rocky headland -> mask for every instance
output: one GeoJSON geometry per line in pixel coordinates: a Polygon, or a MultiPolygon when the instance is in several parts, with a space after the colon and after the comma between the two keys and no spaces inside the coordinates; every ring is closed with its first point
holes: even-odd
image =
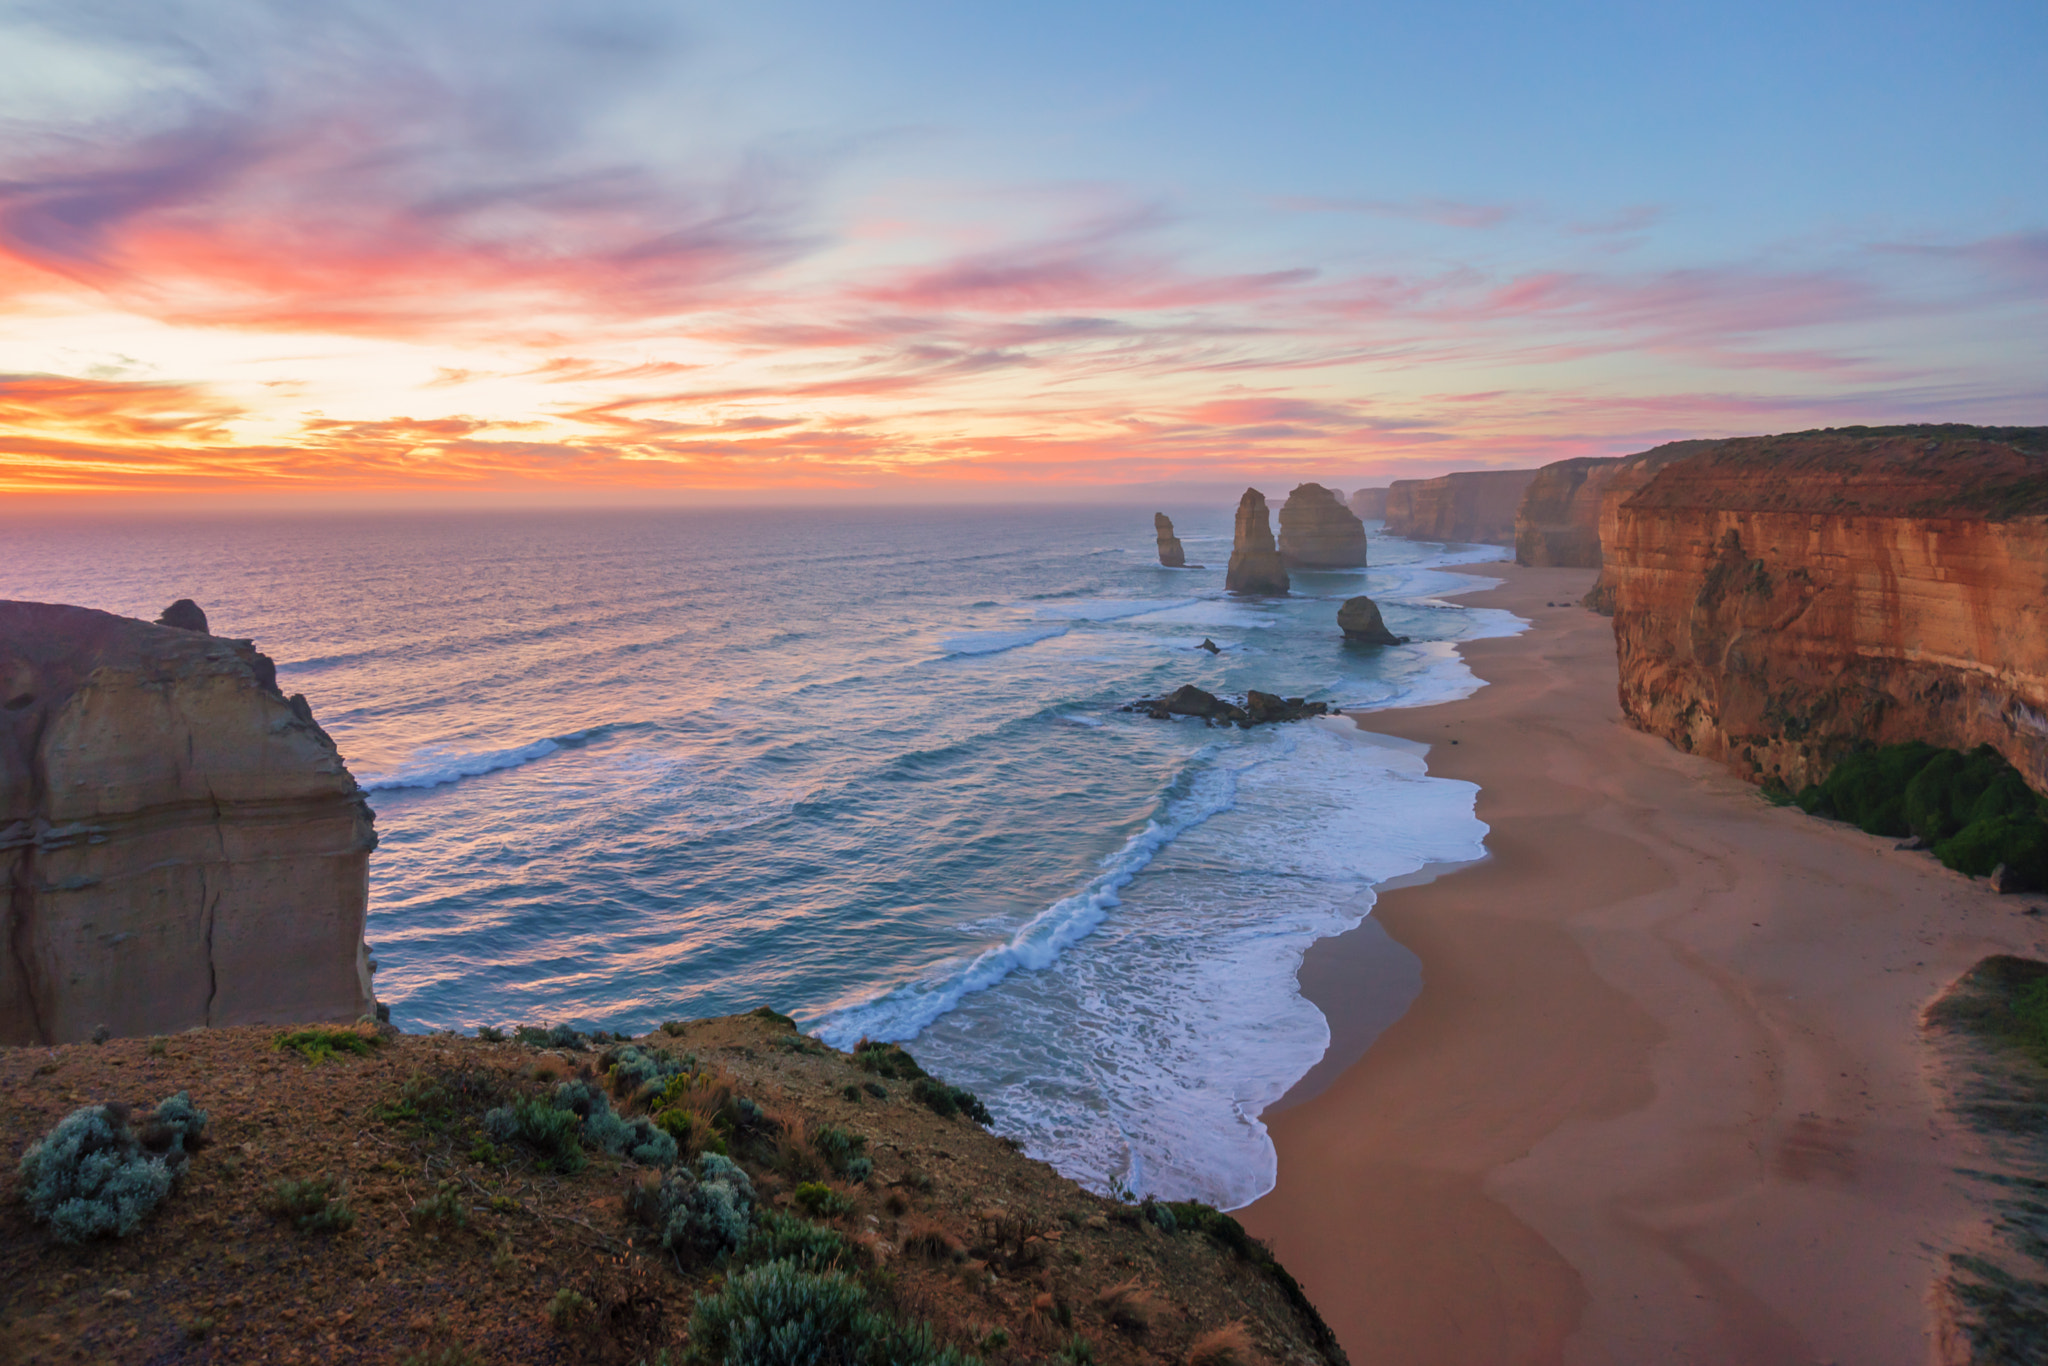
{"type": "Polygon", "coordinates": [[[1597,568],[1602,564],[1600,544],[1603,504],[1610,491],[1621,497],[1637,488],[1664,463],[1714,444],[1701,439],[1670,443],[1624,457],[1582,457],[1557,462],[1540,468],[1524,493],[1515,518],[1516,562],[1528,567],[1597,568]]]}
{"type": "Polygon", "coordinates": [[[164,1034],[191,1027],[357,1018],[375,1009],[363,936],[374,819],[366,800],[303,697],[282,695],[273,663],[247,642],[208,635],[203,611],[181,599],[158,625],[73,606],[0,601],[0,878],[4,878],[4,962],[0,962],[0,1044],[52,1044],[113,1035],[164,1034]]]}
{"type": "Polygon", "coordinates": [[[1164,567],[1182,568],[1187,567],[1183,545],[1175,534],[1171,520],[1164,512],[1157,512],[1154,518],[1157,550],[1160,564],[1164,567]]]}
{"type": "Polygon", "coordinates": [[[1622,707],[1630,722],[1692,752],[1724,761],[1743,775],[1796,790],[1821,779],[1852,746],[1917,740],[1964,751],[1986,743],[2005,756],[2037,791],[2048,791],[2048,430],[1944,426],[1834,430],[1724,441],[1664,463],[1636,490],[1614,502],[1612,530],[1603,534],[1603,585],[1612,598],[1622,707]]]}
{"type": "Polygon", "coordinates": [[[1233,593],[1266,596],[1287,596],[1291,583],[1275,541],[1266,500],[1260,491],[1248,488],[1242,496],[1235,517],[1233,547],[1226,573],[1226,590],[1233,593]]]}
{"type": "Polygon", "coordinates": [[[1359,489],[1353,492],[1348,501],[1348,505],[1353,514],[1364,520],[1384,519],[1386,512],[1389,490],[1383,487],[1359,489]]]}
{"type": "Polygon", "coordinates": [[[1376,602],[1368,596],[1360,595],[1346,600],[1337,613],[1337,623],[1346,640],[1353,643],[1375,645],[1395,645],[1407,643],[1409,638],[1392,633],[1385,624],[1381,610],[1376,602]]]}
{"type": "Polygon", "coordinates": [[[1315,483],[1305,483],[1293,489],[1279,514],[1278,550],[1283,564],[1288,569],[1350,568],[1367,566],[1367,542],[1361,519],[1344,505],[1335,492],[1315,483]]]}
{"type": "Polygon", "coordinates": [[[1525,490],[1535,477],[1536,470],[1488,470],[1453,473],[1426,480],[1395,480],[1388,488],[1384,514],[1386,533],[1412,539],[1506,545],[1514,544],[1516,516],[1525,490]]]}

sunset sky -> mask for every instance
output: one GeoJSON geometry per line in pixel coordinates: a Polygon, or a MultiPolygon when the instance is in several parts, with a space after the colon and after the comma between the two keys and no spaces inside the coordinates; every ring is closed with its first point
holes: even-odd
{"type": "Polygon", "coordinates": [[[1666,439],[1908,420],[2048,423],[2048,8],[2038,0],[1715,0],[1711,3],[870,3],[470,0],[0,0],[0,500],[20,506],[756,500],[1056,498],[1318,478],[1346,488],[1420,474],[1636,450],[1666,439]]]}

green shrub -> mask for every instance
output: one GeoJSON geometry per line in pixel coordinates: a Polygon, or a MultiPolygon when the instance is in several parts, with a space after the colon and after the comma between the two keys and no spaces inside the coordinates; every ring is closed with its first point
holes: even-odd
{"type": "Polygon", "coordinates": [[[556,1088],[552,1102],[557,1110],[573,1113],[581,1120],[584,1140],[613,1155],[627,1156],[641,1165],[657,1167],[671,1165],[680,1153],[676,1138],[645,1116],[624,1117],[614,1111],[604,1093],[580,1081],[563,1083],[556,1088]]]}
{"type": "Polygon", "coordinates": [[[853,1181],[865,1181],[872,1172],[873,1161],[864,1155],[867,1139],[836,1125],[827,1124],[816,1127],[811,1136],[811,1145],[830,1171],[853,1181]]]}
{"type": "Polygon", "coordinates": [[[169,1194],[188,1161],[188,1153],[202,1142],[207,1115],[193,1107],[187,1092],[178,1092],[144,1117],[139,1134],[125,1105],[95,1105],[74,1110],[25,1152],[18,1167],[18,1191],[37,1222],[50,1223],[60,1240],[71,1244],[102,1236],[126,1237],[169,1194]]]}
{"type": "Polygon", "coordinates": [[[565,1286],[558,1290],[550,1302],[547,1313],[552,1325],[559,1330],[566,1329],[590,1313],[595,1307],[592,1301],[586,1296],[565,1286]]]}
{"type": "Polygon", "coordinates": [[[850,1267],[856,1259],[851,1245],[835,1230],[769,1209],[763,1209],[755,1228],[730,1257],[729,1265],[733,1270],[778,1260],[790,1262],[807,1271],[822,1271],[850,1267]]]}
{"type": "Polygon", "coordinates": [[[349,1206],[346,1182],[327,1174],[301,1181],[283,1178],[272,1185],[267,1202],[270,1212],[291,1221],[301,1232],[328,1233],[344,1231],[353,1225],[355,1216],[349,1206]]]}
{"type": "Polygon", "coordinates": [[[911,1081],[926,1078],[929,1074],[917,1064],[912,1056],[899,1045],[891,1043],[878,1043],[863,1039],[856,1044],[853,1054],[855,1066],[888,1079],[911,1081]]]}
{"type": "Polygon", "coordinates": [[[558,1108],[544,1100],[521,1097],[508,1106],[494,1109],[484,1115],[484,1127],[492,1137],[502,1143],[518,1142],[537,1153],[544,1163],[565,1174],[581,1170],[585,1163],[580,1141],[584,1121],[572,1111],[558,1108]]]}
{"type": "Polygon", "coordinates": [[[481,1041],[489,1043],[501,1043],[508,1041],[508,1034],[502,1029],[491,1026],[479,1026],[476,1031],[476,1037],[481,1041]]]}
{"type": "Polygon", "coordinates": [[[435,1228],[453,1232],[467,1227],[467,1210],[461,1198],[460,1182],[450,1180],[439,1183],[435,1194],[418,1203],[407,1215],[408,1221],[417,1232],[435,1228]]]}
{"type": "Polygon", "coordinates": [[[679,1037],[687,1032],[688,1026],[686,1022],[680,1021],[664,1021],[659,1027],[661,1032],[671,1037],[679,1037]]]}
{"type": "Polygon", "coordinates": [[[796,1366],[800,1363],[844,1363],[854,1366],[968,1366],[977,1359],[936,1344],[927,1325],[901,1325],[871,1305],[866,1291],[856,1281],[837,1271],[809,1272],[790,1261],[774,1261],[733,1274],[716,1294],[699,1297],[690,1321],[690,1337],[697,1359],[727,1366],[796,1366]]]}
{"type": "Polygon", "coordinates": [[[992,1124],[992,1116],[973,1093],[962,1088],[949,1085],[929,1077],[921,1077],[912,1083],[911,1096],[942,1117],[949,1118],[962,1113],[984,1127],[992,1124]]]}
{"type": "Polygon", "coordinates": [[[521,1025],[514,1028],[513,1037],[516,1041],[537,1048],[553,1048],[574,1051],[583,1051],[590,1046],[590,1037],[566,1025],[557,1025],[546,1029],[521,1025]]]}
{"type": "Polygon", "coordinates": [[[2028,787],[2023,777],[1988,744],[1967,754],[1915,742],[1859,751],[1846,756],[1822,783],[1809,786],[1796,800],[1806,812],[1848,820],[1870,833],[1887,836],[1915,835],[1928,842],[1942,864],[1972,876],[1985,876],[2003,864],[2020,888],[2048,888],[2048,805],[2028,787]]]}
{"type": "Polygon", "coordinates": [[[608,1051],[600,1061],[616,1091],[625,1095],[635,1094],[643,1087],[660,1085],[672,1078],[694,1070],[696,1061],[693,1054],[680,1059],[658,1049],[643,1049],[636,1045],[628,1044],[623,1047],[608,1051]]]}
{"type": "Polygon", "coordinates": [[[796,1023],[793,1018],[766,1006],[762,1006],[749,1013],[753,1016],[778,1023],[792,1030],[796,1029],[796,1023]]]}
{"type": "Polygon", "coordinates": [[[635,1219],[658,1232],[661,1247],[681,1257],[707,1259],[737,1249],[751,1232],[757,1197],[747,1173],[724,1156],[708,1152],[700,1154],[695,1172],[684,1166],[673,1169],[657,1183],[641,1186],[629,1196],[628,1211],[635,1219]]]}
{"type": "Polygon", "coordinates": [[[350,1028],[315,1026],[281,1033],[274,1038],[274,1046],[281,1050],[297,1051],[314,1063],[324,1062],[339,1055],[370,1056],[382,1042],[378,1037],[350,1028]]]}
{"type": "Polygon", "coordinates": [[[799,1209],[813,1218],[834,1218],[849,1212],[854,1205],[850,1199],[823,1182],[803,1182],[796,1186],[792,1198],[799,1209]]]}

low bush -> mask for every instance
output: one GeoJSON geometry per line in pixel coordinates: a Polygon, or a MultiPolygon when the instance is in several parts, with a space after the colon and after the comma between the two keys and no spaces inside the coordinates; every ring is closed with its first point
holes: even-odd
{"type": "Polygon", "coordinates": [[[628,1213],[642,1224],[656,1231],[660,1245],[680,1258],[708,1259],[737,1249],[751,1233],[757,1196],[746,1173],[726,1157],[710,1152],[699,1155],[695,1171],[683,1166],[672,1170],[658,1181],[650,1180],[628,1194],[628,1213]]]}
{"type": "Polygon", "coordinates": [[[824,1124],[814,1127],[810,1135],[811,1146],[828,1169],[835,1174],[855,1182],[865,1181],[872,1174],[873,1161],[865,1155],[866,1138],[837,1125],[824,1124]]]}
{"type": "Polygon", "coordinates": [[[582,1138],[606,1152],[627,1157],[643,1166],[660,1167],[670,1165],[677,1159],[679,1150],[676,1138],[645,1116],[622,1116],[613,1110],[605,1094],[583,1082],[565,1082],[556,1088],[553,1099],[555,1109],[575,1114],[582,1123],[582,1138]]]}
{"type": "Polygon", "coordinates": [[[888,1079],[911,1081],[925,1078],[929,1075],[905,1049],[895,1043],[878,1043],[863,1039],[856,1044],[852,1055],[855,1065],[863,1070],[888,1079]]]}
{"type": "Polygon", "coordinates": [[[791,1261],[774,1261],[733,1274],[716,1294],[699,1297],[688,1330],[697,1359],[735,1366],[769,1366],[781,1363],[830,1362],[858,1366],[968,1366],[977,1359],[936,1343],[927,1324],[901,1324],[872,1305],[867,1292],[854,1280],[838,1271],[808,1271],[791,1261]]]}
{"type": "Polygon", "coordinates": [[[203,1142],[207,1115],[193,1106],[188,1093],[179,1091],[132,1124],[128,1107],[113,1103],[75,1109],[25,1152],[18,1166],[18,1190],[36,1222],[50,1224],[61,1241],[74,1243],[102,1236],[125,1237],[170,1193],[193,1151],[203,1142]]]}
{"type": "Polygon", "coordinates": [[[370,1056],[382,1042],[376,1035],[349,1028],[316,1026],[279,1033],[274,1040],[274,1046],[281,1050],[298,1051],[311,1062],[320,1063],[341,1055],[370,1056]]]}
{"type": "Polygon", "coordinates": [[[523,1025],[514,1027],[513,1038],[518,1042],[537,1048],[551,1048],[582,1052],[590,1046],[590,1037],[566,1025],[557,1025],[546,1029],[523,1025]]]}
{"type": "Polygon", "coordinates": [[[778,1023],[787,1028],[792,1030],[796,1029],[796,1023],[792,1017],[764,1005],[748,1013],[755,1017],[778,1023]]]}
{"type": "Polygon", "coordinates": [[[608,1051],[599,1061],[617,1094],[631,1096],[648,1086],[660,1087],[670,1079],[695,1070],[697,1060],[694,1055],[675,1056],[658,1049],[643,1049],[637,1045],[630,1044],[608,1051]]]}
{"type": "Polygon", "coordinates": [[[922,1077],[912,1083],[911,1096],[942,1117],[948,1118],[964,1113],[975,1122],[985,1127],[993,1124],[992,1116],[973,1093],[957,1086],[952,1086],[929,1077],[922,1077]]]}
{"type": "Polygon", "coordinates": [[[827,1219],[839,1217],[854,1208],[852,1200],[823,1182],[801,1182],[792,1193],[792,1200],[801,1211],[810,1217],[827,1219]]]}
{"type": "Polygon", "coordinates": [[[565,1330],[591,1313],[595,1306],[590,1298],[572,1289],[565,1287],[558,1290],[549,1304],[547,1312],[551,1324],[558,1330],[565,1330]]]}
{"type": "Polygon", "coordinates": [[[580,1171],[585,1164],[580,1139],[584,1121],[572,1111],[557,1108],[548,1101],[522,1097],[507,1106],[490,1110],[484,1117],[485,1130],[500,1143],[519,1143],[539,1156],[543,1163],[564,1174],[580,1171]]]}
{"type": "Polygon", "coordinates": [[[2048,962],[2007,955],[1995,955],[1982,960],[1926,1012],[1929,1023],[1963,1029],[2024,1053],[2043,1067],[2048,1067],[2048,962]]]}
{"type": "Polygon", "coordinates": [[[407,1215],[408,1222],[417,1233],[432,1230],[456,1232],[467,1227],[467,1209],[462,1200],[460,1183],[450,1180],[439,1183],[435,1194],[419,1202],[407,1215]]]}
{"type": "Polygon", "coordinates": [[[1808,787],[1795,800],[1806,812],[1846,820],[1873,834],[1896,837],[1910,834],[1926,841],[1942,864],[1972,876],[1985,876],[2004,864],[2016,888],[2048,889],[2048,803],[2030,789],[2017,770],[1987,744],[1968,754],[1914,742],[1857,751],[1845,756],[1822,782],[1808,787]]]}
{"type": "Polygon", "coordinates": [[[778,1260],[792,1262],[807,1272],[850,1268],[856,1259],[852,1246],[835,1230],[769,1209],[760,1211],[758,1224],[741,1245],[731,1254],[728,1265],[734,1270],[778,1260]]]}
{"type": "Polygon", "coordinates": [[[1241,1320],[1199,1334],[1191,1343],[1187,1351],[1187,1366],[1250,1366],[1257,1358],[1255,1345],[1241,1320]]]}
{"type": "Polygon", "coordinates": [[[346,1181],[326,1174],[304,1180],[281,1179],[272,1185],[266,1203],[270,1212],[291,1222],[303,1233],[334,1233],[344,1231],[353,1225],[355,1216],[349,1206],[346,1181]]]}

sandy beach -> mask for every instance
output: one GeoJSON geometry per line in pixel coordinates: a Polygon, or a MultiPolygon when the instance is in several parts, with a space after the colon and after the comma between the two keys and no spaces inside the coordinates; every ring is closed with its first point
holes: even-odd
{"type": "Polygon", "coordinates": [[[1610,623],[1575,606],[1593,571],[1475,567],[1505,585],[1464,600],[1511,609],[1534,623],[1525,635],[1465,647],[1470,667],[1490,684],[1462,703],[1361,717],[1368,730],[1428,743],[1431,773],[1478,782],[1491,858],[1424,884],[1384,894],[1373,934],[1323,942],[1304,965],[1304,989],[1333,1020],[1333,1061],[1352,1056],[1376,1028],[1370,987],[1403,979],[1379,931],[1420,959],[1421,994],[1341,1073],[1316,1075],[1266,1116],[1279,1152],[1278,1188],[1239,1215],[1301,1280],[1358,1366],[1380,1363],[1923,1363],[1939,1359],[1928,1295],[1946,1254],[1980,1230],[1985,1215],[1954,1170],[1982,1160],[1978,1142],[1944,1111],[1933,1054],[1917,1026],[1920,1008],[1986,953],[2048,954],[2048,918],[2022,914],[2041,897],[2003,897],[1889,841],[1764,803],[1756,789],[1621,722],[1610,623]]]}

